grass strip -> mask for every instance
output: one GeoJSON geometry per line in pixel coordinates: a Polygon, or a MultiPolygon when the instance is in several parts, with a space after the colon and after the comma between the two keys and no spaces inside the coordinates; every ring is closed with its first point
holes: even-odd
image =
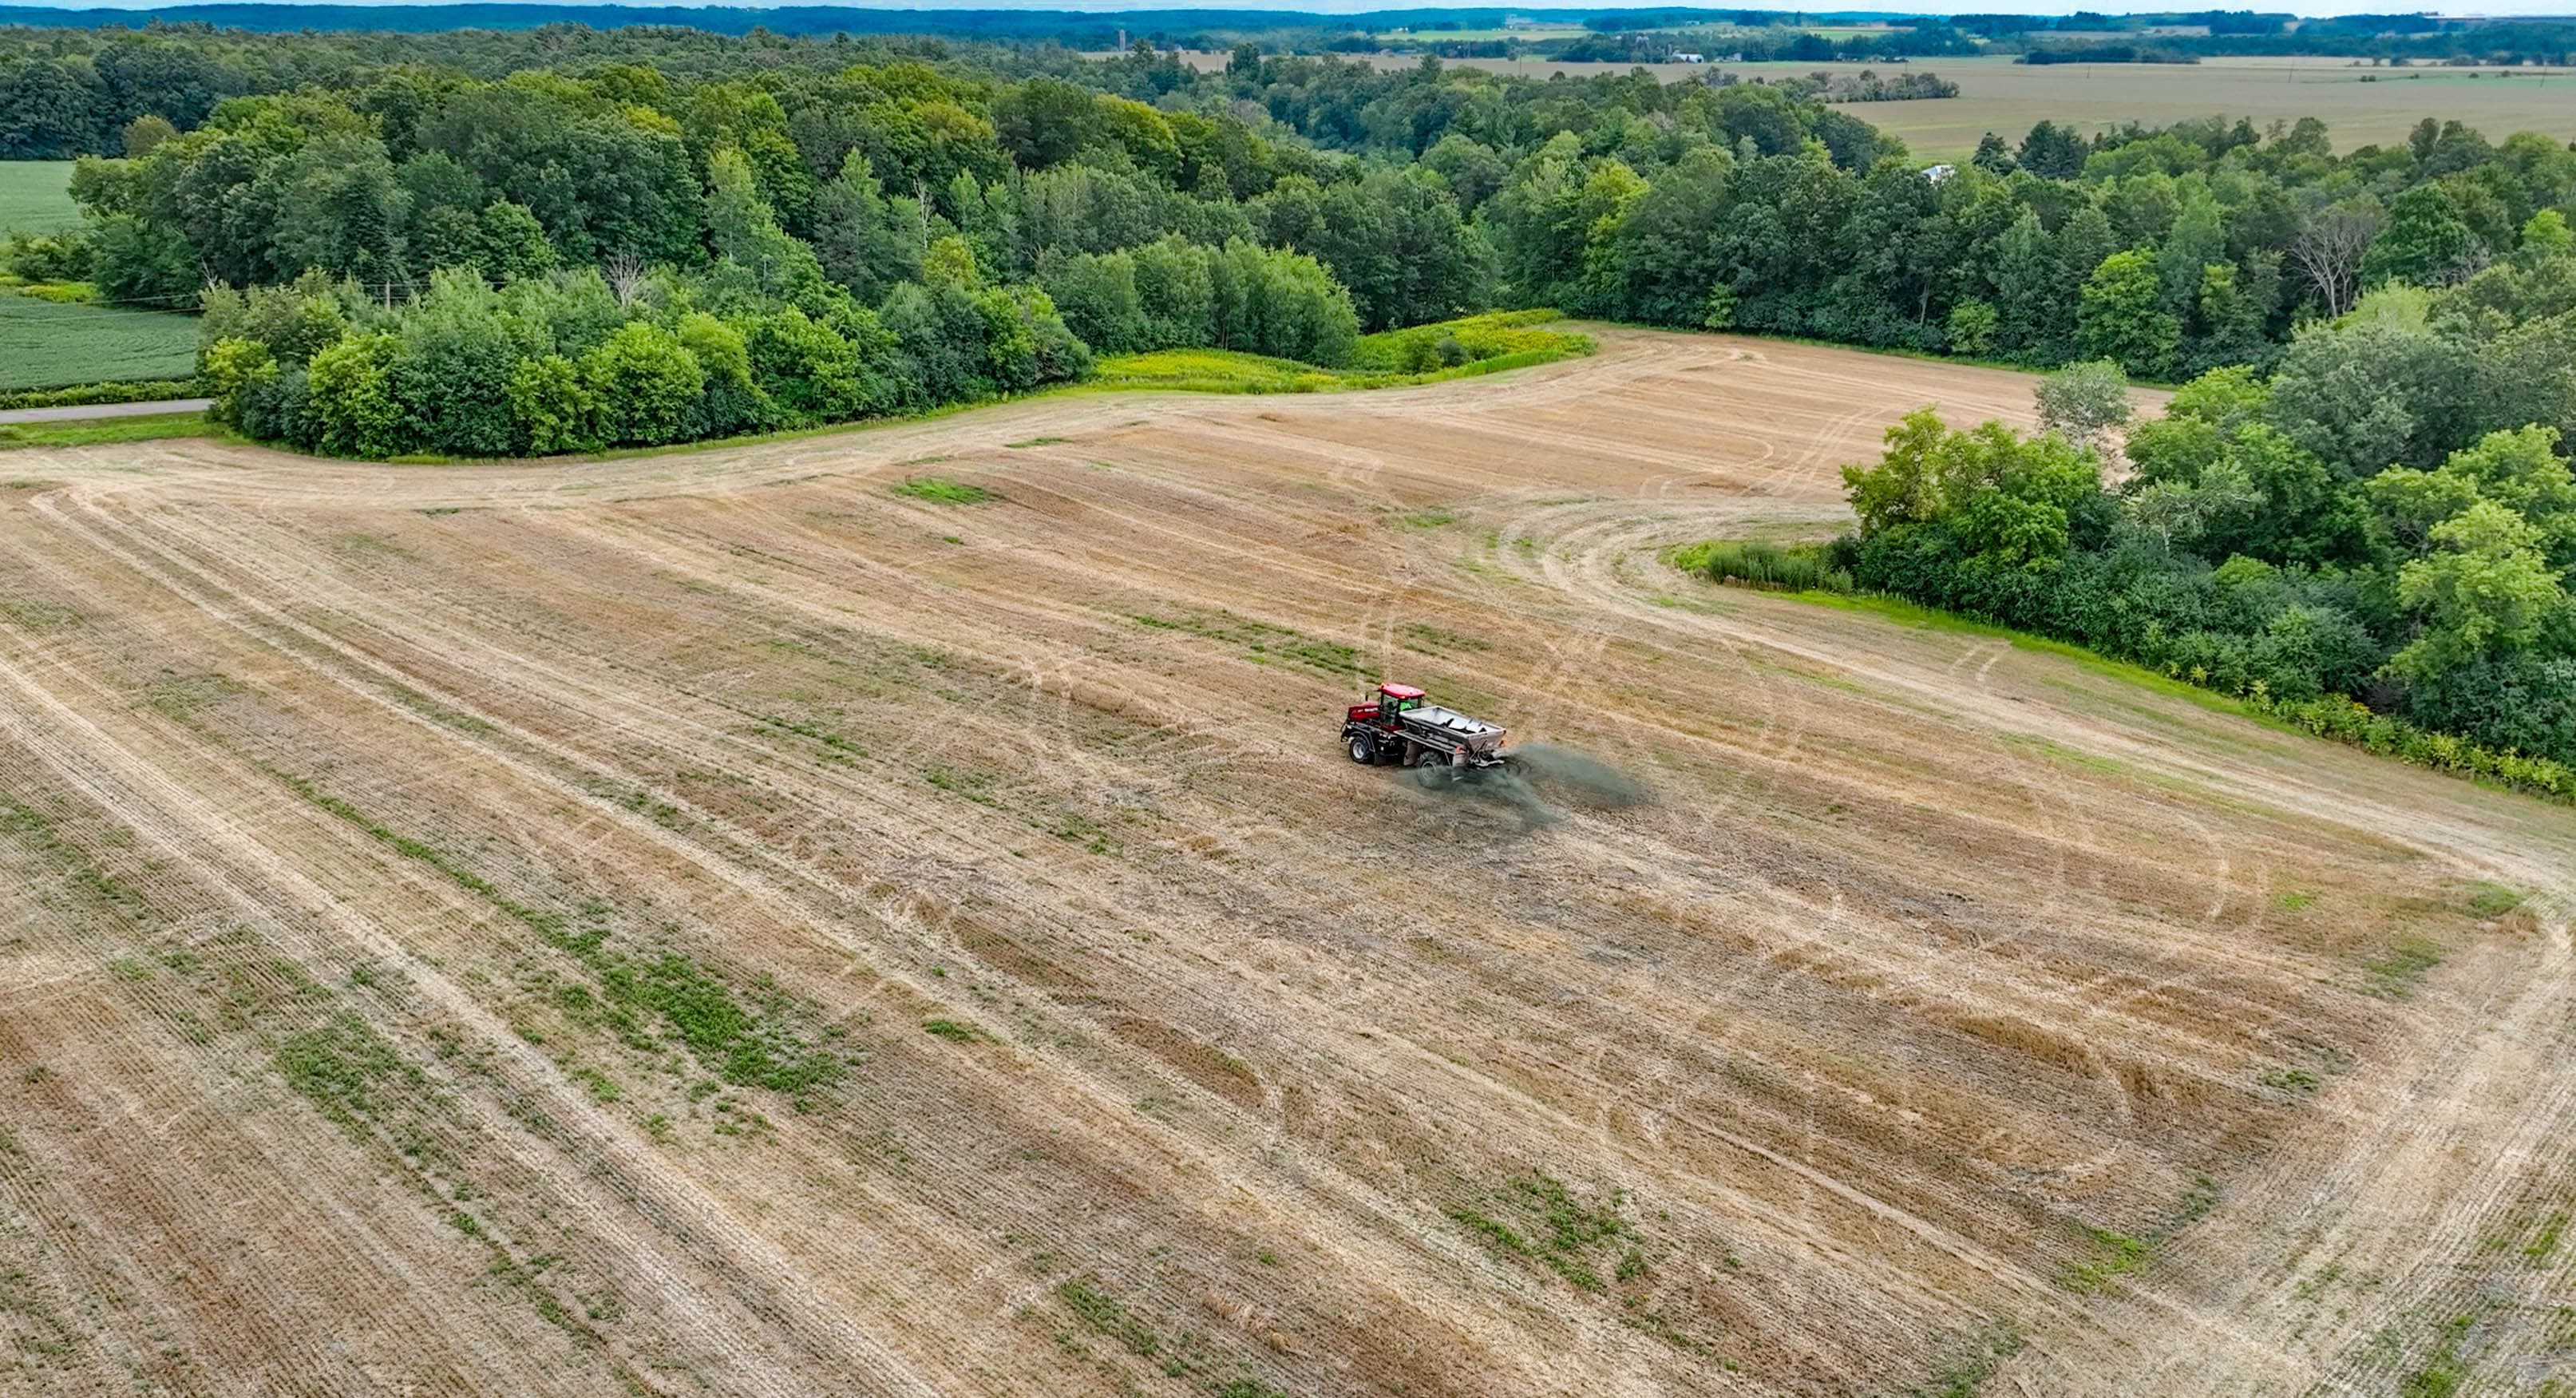
{"type": "Polygon", "coordinates": [[[2219,712],[2249,718],[2278,730],[2322,737],[2405,762],[2563,804],[2576,804],[2576,769],[2546,758],[2497,751],[2456,736],[2426,730],[2394,717],[2375,713],[2346,695],[2330,695],[2311,700],[2284,700],[2261,695],[2231,695],[2106,656],[2081,646],[1947,612],[1883,594],[1810,591],[1777,594],[1799,601],[1878,616],[1904,625],[2004,640],[2020,649],[2066,658],[2088,672],[2134,684],[2219,712]]]}
{"type": "Polygon", "coordinates": [[[6,424],[0,424],[0,449],[104,445],[139,441],[224,435],[203,411],[159,414],[6,424]]]}

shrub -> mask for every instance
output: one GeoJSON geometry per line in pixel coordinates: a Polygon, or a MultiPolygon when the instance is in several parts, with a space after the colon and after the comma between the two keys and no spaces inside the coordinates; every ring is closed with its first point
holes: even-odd
{"type": "Polygon", "coordinates": [[[0,393],[0,409],[7,409],[143,402],[185,398],[208,392],[200,379],[158,379],[91,383],[60,388],[27,390],[0,393]]]}
{"type": "Polygon", "coordinates": [[[0,238],[0,272],[33,283],[66,283],[87,282],[97,265],[95,241],[82,232],[54,234],[25,234],[0,238]]]}
{"type": "Polygon", "coordinates": [[[2307,729],[2312,733],[2425,766],[2483,778],[2560,801],[2576,801],[2576,768],[2544,757],[2529,757],[2418,728],[2397,718],[2376,713],[2348,697],[2337,695],[2302,701],[2254,700],[2256,707],[2307,729]]]}
{"type": "Polygon", "coordinates": [[[1493,312],[1361,337],[1354,345],[1349,364],[1354,369],[1387,373],[1422,373],[1445,366],[1454,367],[1529,356],[1522,363],[1591,350],[1588,337],[1538,328],[1562,317],[1557,310],[1540,308],[1503,312],[1493,312]],[[1460,358],[1450,361],[1444,342],[1457,344],[1460,358]]]}
{"type": "Polygon", "coordinates": [[[1039,267],[1039,281],[1054,306],[1063,307],[1063,323],[1091,348],[1112,354],[1211,346],[1326,365],[1345,363],[1359,326],[1347,292],[1310,256],[1236,239],[1219,249],[1171,237],[1131,250],[1046,258],[1039,267]]]}
{"type": "Polygon", "coordinates": [[[687,435],[694,438],[716,437],[768,430],[781,424],[781,412],[752,377],[745,337],[740,331],[711,315],[699,312],[683,316],[676,329],[679,341],[701,366],[705,375],[704,390],[688,425],[687,435]]]}
{"type": "Polygon", "coordinates": [[[73,305],[94,303],[99,299],[96,287],[90,283],[78,281],[57,281],[22,285],[14,288],[16,294],[57,304],[73,305]]]}
{"type": "Polygon", "coordinates": [[[584,356],[581,367],[583,386],[595,411],[599,438],[606,443],[656,445],[682,439],[707,379],[698,359],[670,332],[648,322],[636,321],[624,325],[584,356]]]}
{"type": "Polygon", "coordinates": [[[394,393],[391,372],[399,345],[393,334],[351,334],[315,354],[309,365],[307,413],[311,426],[311,444],[330,454],[374,459],[397,455],[413,446],[404,431],[407,414],[394,393]]]}
{"type": "Polygon", "coordinates": [[[585,450],[596,444],[592,431],[593,406],[578,365],[560,355],[548,355],[520,362],[514,370],[507,391],[512,414],[516,448],[539,455],[585,450]]]}
{"type": "Polygon", "coordinates": [[[288,285],[239,291],[226,287],[209,287],[200,300],[202,333],[208,345],[227,338],[261,341],[280,361],[301,364],[322,348],[336,342],[349,329],[350,319],[340,301],[340,288],[318,273],[309,273],[288,285]]]}
{"type": "Polygon", "coordinates": [[[500,315],[497,301],[475,273],[460,269],[437,273],[429,297],[400,321],[392,388],[409,415],[408,433],[432,450],[451,455],[482,456],[507,454],[517,441],[507,388],[521,356],[513,326],[500,315]]]}
{"type": "Polygon", "coordinates": [[[791,420],[816,421],[855,414],[868,405],[868,395],[863,391],[857,354],[850,342],[791,306],[753,321],[744,339],[747,360],[754,382],[791,420]]]}
{"type": "Polygon", "coordinates": [[[278,368],[268,346],[261,341],[229,337],[214,340],[202,353],[203,371],[201,379],[213,400],[211,415],[219,422],[248,430],[243,421],[244,399],[253,385],[263,377],[274,378],[278,368]]]}

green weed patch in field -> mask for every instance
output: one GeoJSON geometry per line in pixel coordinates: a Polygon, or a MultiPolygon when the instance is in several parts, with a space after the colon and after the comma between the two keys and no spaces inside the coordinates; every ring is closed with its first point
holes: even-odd
{"type": "Polygon", "coordinates": [[[2217,1180],[2199,1174],[2161,1221],[2141,1237],[2089,1224],[2078,1224],[2087,1244],[2084,1255],[2060,1268],[2059,1282],[2079,1294],[2110,1291],[2120,1279],[2145,1271],[2157,1249],[2179,1232],[2202,1219],[2219,1204],[2223,1191],[2217,1180]]]}
{"type": "Polygon", "coordinates": [[[2109,1229],[2087,1226],[2085,1231],[2090,1241],[2089,1256],[2069,1265],[2061,1277],[2070,1290],[2086,1293],[2108,1291],[2116,1278],[2144,1270],[2152,1255],[2152,1245],[2145,1240],[2109,1229]]]}
{"type": "Polygon", "coordinates": [[[1305,666],[1337,678],[1346,678],[1359,670],[1359,654],[1355,647],[1307,636],[1294,630],[1222,612],[1189,613],[1176,619],[1138,614],[1130,619],[1150,629],[1178,632],[1243,646],[1252,661],[1263,664],[1284,661],[1305,666]]]}
{"type": "Polygon", "coordinates": [[[420,1087],[424,1080],[421,1072],[355,1014],[343,1012],[321,1027],[286,1038],[279,1046],[275,1059],[290,1088],[313,1101],[326,1117],[344,1126],[354,1127],[377,1114],[388,1091],[420,1087]]]}
{"type": "Polygon", "coordinates": [[[1587,1203],[1577,1198],[1564,1183],[1540,1172],[1515,1181],[1492,1201],[1492,1207],[1511,1216],[1508,1221],[1471,1206],[1452,1206],[1447,1215],[1496,1250],[1534,1261],[1584,1291],[1599,1292],[1606,1288],[1601,1272],[1609,1271],[1622,1282],[1640,1279],[1647,1269],[1632,1226],[1623,1217],[1624,1194],[1614,1191],[1605,1202],[1587,1203]]]}
{"type": "Polygon", "coordinates": [[[1854,585],[1851,573],[1832,564],[1830,545],[1815,543],[1774,544],[1756,541],[1709,540],[1675,549],[1667,557],[1672,566],[1721,582],[1733,582],[1765,590],[1851,593],[1854,585]]]}
{"type": "Polygon", "coordinates": [[[935,476],[912,477],[891,487],[893,493],[909,498],[945,504],[967,504],[980,503],[994,498],[991,492],[975,485],[935,476]]]}
{"type": "Polygon", "coordinates": [[[1426,654],[1439,655],[1456,651],[1482,652],[1490,649],[1490,644],[1483,640],[1423,623],[1408,623],[1401,628],[1406,649],[1426,654]]]}
{"type": "Polygon", "coordinates": [[[2436,1346],[2423,1365],[2401,1381],[2398,1392],[2402,1398],[2449,1398],[2462,1391],[2468,1376],[2468,1368],[2460,1353],[2462,1343],[2476,1324],[2477,1315],[2469,1314],[2455,1317],[2442,1326],[2436,1346]]]}
{"type": "Polygon", "coordinates": [[[2441,948],[2436,944],[2419,938],[2401,937],[2379,958],[2364,964],[2370,980],[2367,992],[2382,999],[2402,999],[2409,995],[2420,980],[2443,959],[2441,948]]]}
{"type": "Polygon", "coordinates": [[[2026,1342],[2015,1327],[1996,1324],[1987,1328],[1974,1342],[1968,1355],[1940,1371],[1929,1386],[1912,1389],[1913,1398],[1976,1398],[2004,1360],[2021,1350],[2026,1342]]]}
{"type": "Polygon", "coordinates": [[[749,1005],[717,972],[679,952],[628,953],[608,947],[603,907],[585,904],[580,919],[520,902],[446,852],[389,828],[349,802],[320,790],[309,780],[280,772],[271,772],[299,796],[363,830],[402,855],[428,865],[558,949],[574,956],[595,978],[610,1004],[650,1013],[700,1060],[728,1082],[797,1095],[835,1082],[846,1072],[842,1060],[808,1043],[784,1022],[784,997],[762,981],[749,1005]]]}
{"type": "Polygon", "coordinates": [[[1058,1286],[1057,1293],[1068,1309],[1093,1330],[1115,1340],[1130,1353],[1149,1358],[1161,1348],[1160,1339],[1151,1329],[1127,1313],[1125,1306],[1103,1290],[1069,1278],[1058,1286]]]}
{"type": "Polygon", "coordinates": [[[2500,917],[2520,907],[2525,897],[2514,889],[2495,883],[2480,883],[2469,902],[2470,912],[2482,918],[2500,917]]]}

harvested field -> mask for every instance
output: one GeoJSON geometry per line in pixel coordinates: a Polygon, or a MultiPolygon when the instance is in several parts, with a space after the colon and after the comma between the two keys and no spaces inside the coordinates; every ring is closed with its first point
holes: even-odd
{"type": "MultiPolygon", "coordinates": [[[[1963,161],[1989,130],[2016,144],[2043,118],[2090,135],[2134,122],[2156,127],[2219,115],[2249,118],[2258,129],[2313,116],[2325,122],[2336,150],[2403,143],[2412,127],[2425,117],[2465,122],[2496,142],[2525,129],[2563,140],[2576,136],[2576,69],[2420,66],[2375,68],[2344,58],[2219,56],[2194,64],[2020,64],[2010,57],[1918,57],[1909,67],[1880,65],[1883,75],[1925,72],[1959,83],[1959,97],[1843,104],[1839,109],[1903,139],[1915,157],[1928,161],[1963,161]]],[[[1442,62],[1525,77],[1624,75],[1641,65],[1666,82],[1704,80],[1719,72],[1774,81],[1819,71],[1851,74],[1871,65],[1780,62],[1639,65],[1533,59],[1450,59],[1442,62]]],[[[1352,55],[1383,69],[1410,68],[1421,60],[1411,54],[1352,55]]],[[[1222,68],[1226,53],[1187,55],[1202,69],[1222,68]]]]}
{"type": "Polygon", "coordinates": [[[1062,396],[868,432],[617,461],[432,468],[345,465],[195,441],[13,451],[0,497],[0,1393],[1348,1395],[2385,1393],[2429,1373],[2538,1384],[2564,1363],[2576,1163],[2568,904],[2576,815],[2279,732],[2060,657],[1679,578],[1654,550],[1710,534],[1817,534],[1842,516],[1834,467],[1925,400],[1961,416],[2026,413],[2022,376],[1756,341],[1604,330],[1601,355],[1520,374],[1354,396],[1062,396]],[[1557,780],[1514,803],[1431,793],[1335,750],[1339,705],[1383,675],[1616,767],[1651,796],[1626,805],[1557,780]]]}

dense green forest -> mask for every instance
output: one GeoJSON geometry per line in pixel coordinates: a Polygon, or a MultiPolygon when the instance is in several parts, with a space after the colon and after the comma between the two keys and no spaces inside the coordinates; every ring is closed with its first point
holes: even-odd
{"type": "MultiPolygon", "coordinates": [[[[2242,365],[2211,370],[2182,388],[2164,414],[2125,433],[2126,473],[2102,471],[2109,430],[2127,416],[2124,384],[2109,364],[2069,369],[2041,390],[2049,433],[2027,438],[1995,423],[1954,431],[1925,409],[1890,430],[1882,460],[1846,471],[1860,528],[1824,558],[1851,585],[2073,640],[2260,703],[2337,734],[2576,798],[2576,481],[2562,452],[2576,430],[2576,243],[2561,212],[2535,213],[2516,252],[2439,293],[2390,282],[2349,315],[2303,332],[2266,379],[2242,365]],[[2408,736],[2381,716],[2401,716],[2428,733],[2408,736]]],[[[1711,553],[1701,559],[1722,574],[1754,575],[1743,563],[1711,553]]]]}

